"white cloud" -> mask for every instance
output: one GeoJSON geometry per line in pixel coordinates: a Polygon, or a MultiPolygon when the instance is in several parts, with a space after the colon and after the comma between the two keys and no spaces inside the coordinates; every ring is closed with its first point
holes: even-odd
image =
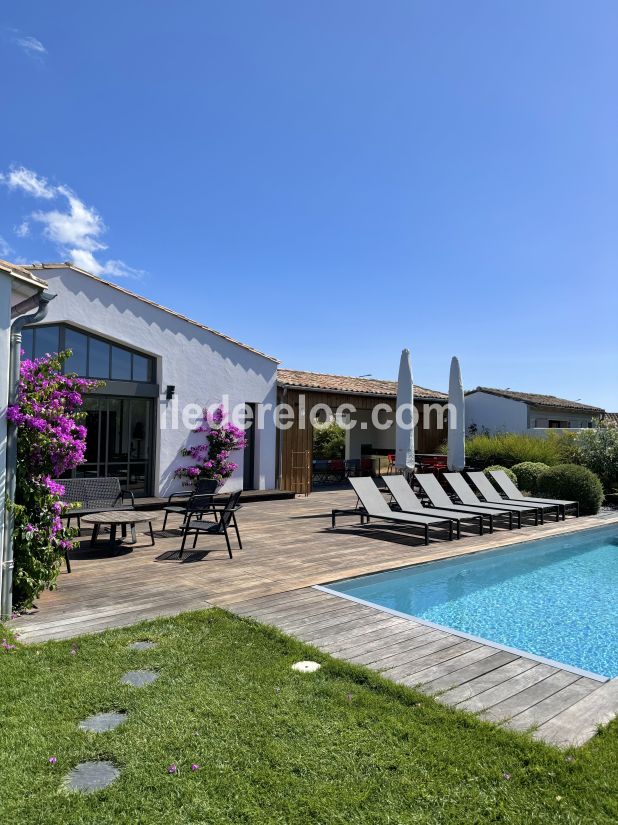
{"type": "Polygon", "coordinates": [[[31,56],[40,58],[47,53],[47,49],[43,45],[40,40],[32,36],[25,36],[21,37],[15,37],[14,42],[20,46],[25,53],[31,56]]]}
{"type": "MultiPolygon", "coordinates": [[[[89,207],[66,185],[52,185],[44,178],[24,167],[17,167],[4,174],[0,173],[0,183],[4,183],[10,190],[19,190],[35,198],[60,201],[57,208],[46,210],[38,210],[30,214],[30,218],[43,226],[42,234],[44,238],[54,244],[63,257],[95,275],[108,275],[114,277],[140,277],[145,274],[143,270],[138,270],[117,259],[101,261],[94,255],[107,249],[107,245],[100,238],[107,230],[102,218],[94,207],[89,207]]],[[[25,220],[14,230],[19,237],[25,237],[30,234],[30,224],[25,220]]]]}
{"type": "Polygon", "coordinates": [[[47,212],[39,211],[32,213],[33,219],[44,224],[43,234],[50,240],[62,246],[74,246],[91,252],[100,249],[106,249],[105,245],[95,239],[106,231],[106,227],[95,209],[90,209],[72,192],[67,187],[59,186],[56,191],[68,200],[69,211],[53,210],[47,212]]]}
{"type": "Polygon", "coordinates": [[[83,249],[70,249],[68,252],[70,259],[76,266],[98,276],[107,276],[123,278],[140,278],[147,273],[143,270],[137,269],[130,267],[121,260],[114,260],[110,259],[105,262],[99,262],[90,251],[83,249]]]}
{"type": "Polygon", "coordinates": [[[6,240],[0,234],[0,258],[6,259],[12,256],[13,250],[6,240]]]}
{"type": "Polygon", "coordinates": [[[37,176],[36,173],[22,166],[13,168],[6,174],[0,173],[0,182],[4,183],[12,190],[18,189],[29,195],[39,198],[50,199],[56,197],[56,189],[48,184],[48,182],[45,178],[37,176]]]}
{"type": "Polygon", "coordinates": [[[27,237],[30,233],[30,226],[28,221],[24,220],[18,225],[14,227],[14,231],[17,236],[21,238],[27,237]]]}
{"type": "Polygon", "coordinates": [[[117,259],[108,259],[105,263],[103,273],[102,273],[113,277],[124,278],[141,278],[147,274],[145,270],[134,268],[129,266],[121,260],[117,259]]]}

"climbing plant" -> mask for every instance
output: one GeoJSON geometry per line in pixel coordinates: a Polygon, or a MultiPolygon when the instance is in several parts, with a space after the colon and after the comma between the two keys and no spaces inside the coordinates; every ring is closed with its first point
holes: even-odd
{"type": "Polygon", "coordinates": [[[232,453],[245,448],[246,442],[244,431],[227,420],[223,406],[219,405],[213,412],[204,408],[202,422],[192,432],[204,436],[194,444],[181,449],[181,456],[192,459],[192,465],[177,467],[173,475],[192,485],[199,479],[213,479],[221,483],[232,475],[239,465],[229,458],[232,453]]]}
{"type": "Polygon", "coordinates": [[[83,463],[86,443],[86,429],[81,422],[84,416],[80,409],[82,405],[82,393],[100,383],[62,374],[63,363],[71,355],[70,350],[58,354],[21,362],[17,402],[7,408],[7,420],[17,427],[16,499],[9,503],[14,519],[13,548],[14,552],[13,603],[16,608],[30,608],[42,589],[54,587],[63,554],[72,547],[73,530],[65,527],[62,521],[64,486],[54,479],[83,463]]]}

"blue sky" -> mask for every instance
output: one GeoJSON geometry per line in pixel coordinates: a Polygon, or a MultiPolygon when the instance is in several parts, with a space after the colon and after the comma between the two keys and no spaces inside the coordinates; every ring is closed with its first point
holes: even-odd
{"type": "Polygon", "coordinates": [[[19,261],[74,259],[109,278],[274,355],[290,368],[396,378],[401,347],[411,348],[416,382],[445,390],[451,355],[459,355],[466,387],[484,385],[557,394],[618,410],[617,276],[618,254],[618,108],[616,103],[618,4],[608,1],[435,2],[342,0],[323,2],[157,2],[24,2],[3,9],[0,36],[2,123],[0,131],[0,256],[19,261]]]}

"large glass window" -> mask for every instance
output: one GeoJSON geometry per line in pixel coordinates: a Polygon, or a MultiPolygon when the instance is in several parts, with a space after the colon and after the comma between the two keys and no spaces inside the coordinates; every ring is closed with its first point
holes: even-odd
{"type": "Polygon", "coordinates": [[[31,328],[27,328],[22,331],[22,349],[24,354],[24,358],[28,359],[32,359],[34,356],[34,330],[31,328]]]}
{"type": "Polygon", "coordinates": [[[83,377],[107,380],[107,392],[113,393],[113,381],[130,381],[135,383],[128,396],[118,395],[104,395],[100,392],[84,394],[83,407],[87,432],[85,462],[71,472],[75,477],[118,477],[122,487],[132,489],[136,495],[150,495],[152,482],[153,433],[155,406],[152,390],[138,385],[142,382],[155,381],[154,359],[90,334],[66,325],[43,324],[25,329],[22,334],[22,346],[25,358],[37,357],[67,349],[73,352],[65,363],[65,371],[83,377]]]}
{"type": "Polygon", "coordinates": [[[143,398],[126,398],[84,395],[85,424],[87,431],[85,462],[72,472],[78,477],[116,477],[120,479],[121,486],[132,490],[138,495],[150,495],[152,446],[152,423],[154,412],[154,400],[143,398]]]}
{"type": "Polygon", "coordinates": [[[65,364],[65,371],[83,377],[151,383],[155,380],[154,359],[140,354],[129,349],[65,325],[41,325],[24,329],[22,333],[22,346],[24,357],[29,359],[68,349],[72,350],[72,354],[65,364]]]}
{"type": "Polygon", "coordinates": [[[84,334],[70,328],[65,329],[65,337],[64,348],[72,351],[72,355],[65,363],[65,372],[70,373],[75,373],[80,376],[87,376],[88,364],[88,337],[84,334]]]}
{"type": "Polygon", "coordinates": [[[73,473],[78,477],[97,477],[104,474],[104,464],[100,467],[101,442],[105,437],[105,433],[101,433],[100,420],[100,413],[101,403],[105,404],[106,400],[94,395],[86,394],[83,399],[83,411],[87,414],[84,421],[87,431],[85,458],[85,463],[81,464],[73,473]]]}
{"type": "Polygon", "coordinates": [[[116,346],[112,346],[112,355],[111,378],[118,380],[131,380],[131,353],[127,350],[116,346]]]}
{"type": "Polygon", "coordinates": [[[153,381],[152,374],[152,359],[133,353],[133,381],[148,382],[153,381]]]}
{"type": "Polygon", "coordinates": [[[110,377],[110,345],[105,342],[95,338],[90,338],[89,343],[88,372],[89,377],[107,379],[110,377]]]}
{"type": "Polygon", "coordinates": [[[34,340],[34,357],[39,358],[49,354],[55,353],[59,351],[59,327],[54,325],[52,326],[42,326],[37,328],[34,340]]]}
{"type": "Polygon", "coordinates": [[[145,489],[148,483],[151,445],[151,422],[153,402],[147,399],[137,398],[131,400],[130,442],[128,483],[129,489],[145,489]]]}

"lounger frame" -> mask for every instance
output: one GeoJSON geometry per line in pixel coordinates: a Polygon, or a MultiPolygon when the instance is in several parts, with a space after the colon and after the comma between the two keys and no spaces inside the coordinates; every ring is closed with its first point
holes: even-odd
{"type": "MultiPolygon", "coordinates": [[[[363,491],[366,495],[365,499],[369,498],[374,493],[366,482],[373,484],[376,493],[382,498],[381,493],[371,478],[350,478],[349,481],[363,506],[352,508],[334,508],[331,512],[331,519],[332,529],[336,528],[336,516],[341,515],[360,515],[361,525],[369,525],[372,519],[396,524],[401,527],[406,526],[423,529],[425,546],[429,544],[429,527],[449,528],[449,541],[453,541],[453,524],[456,523],[458,539],[460,536],[460,526],[456,518],[433,518],[416,513],[401,513],[401,515],[409,515],[411,518],[398,518],[397,513],[390,511],[393,515],[387,515],[384,511],[379,513],[380,507],[375,508],[375,512],[371,512],[363,503],[363,491]],[[413,520],[415,516],[421,516],[418,521],[413,520]]],[[[385,508],[389,508],[386,502],[382,499],[385,508]]]]}

